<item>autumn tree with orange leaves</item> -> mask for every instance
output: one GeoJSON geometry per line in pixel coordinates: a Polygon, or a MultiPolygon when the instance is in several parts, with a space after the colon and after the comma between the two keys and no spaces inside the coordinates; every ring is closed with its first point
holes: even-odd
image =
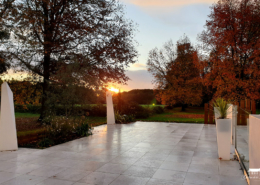
{"type": "Polygon", "coordinates": [[[154,82],[156,85],[157,98],[164,104],[170,105],[181,104],[183,112],[188,105],[200,105],[202,101],[202,86],[201,82],[200,71],[198,67],[199,61],[198,57],[197,52],[192,45],[188,37],[184,35],[177,43],[175,48],[174,44],[171,41],[165,44],[163,49],[159,50],[156,48],[150,51],[149,58],[147,63],[149,72],[153,74],[154,78],[154,82]]]}
{"type": "Polygon", "coordinates": [[[203,49],[206,51],[208,59],[204,63],[204,70],[205,74],[204,79],[204,85],[213,93],[215,97],[222,97],[233,100],[239,100],[247,98],[255,100],[260,99],[260,49],[260,0],[221,0],[211,7],[211,14],[209,15],[209,19],[206,23],[206,30],[199,35],[199,39],[203,42],[203,49]]]}
{"type": "MultiPolygon", "coordinates": [[[[25,110],[27,109],[27,105],[40,105],[40,101],[42,96],[42,87],[40,83],[33,83],[31,79],[28,77],[22,81],[13,79],[5,80],[9,85],[12,90],[15,106],[22,106],[25,110]]],[[[4,83],[3,82],[0,78],[0,84],[4,83]]],[[[0,92],[1,90],[1,85],[0,87],[0,92]]]]}

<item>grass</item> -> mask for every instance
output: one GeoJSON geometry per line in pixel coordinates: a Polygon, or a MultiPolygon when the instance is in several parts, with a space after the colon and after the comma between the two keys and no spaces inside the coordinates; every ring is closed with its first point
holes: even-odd
{"type": "Polygon", "coordinates": [[[40,133],[44,131],[43,127],[42,129],[31,130],[27,131],[23,131],[17,132],[17,136],[19,137],[29,135],[36,134],[40,133]]]}
{"type": "Polygon", "coordinates": [[[161,114],[157,114],[153,115],[148,118],[144,119],[139,119],[140,121],[153,122],[169,122],[186,123],[204,123],[204,118],[202,118],[204,114],[204,109],[199,107],[197,108],[193,107],[189,108],[187,108],[185,112],[181,112],[181,108],[179,107],[175,108],[171,109],[173,110],[166,110],[165,113],[161,114]]]}
{"type": "MultiPolygon", "coordinates": [[[[92,124],[92,126],[97,126],[101,124],[105,124],[106,122],[106,117],[87,117],[89,121],[90,124],[92,124]]],[[[37,118],[41,115],[40,114],[24,113],[15,113],[15,117],[18,118],[37,118]]]]}
{"type": "Polygon", "coordinates": [[[107,120],[106,117],[88,117],[89,122],[92,126],[93,127],[101,125],[106,124],[107,120]]]}
{"type": "Polygon", "coordinates": [[[157,106],[161,107],[165,107],[165,105],[156,105],[150,104],[152,105],[141,105],[142,107],[147,108],[152,108],[157,106]]]}
{"type": "Polygon", "coordinates": [[[37,116],[37,118],[41,115],[39,114],[25,113],[17,113],[16,111],[15,116],[17,118],[36,118],[37,116]]]}
{"type": "Polygon", "coordinates": [[[204,119],[202,118],[174,118],[174,117],[172,118],[166,117],[167,113],[162,113],[164,114],[159,114],[153,115],[148,118],[144,119],[140,119],[140,121],[155,122],[169,122],[186,123],[204,123],[204,119]]]}

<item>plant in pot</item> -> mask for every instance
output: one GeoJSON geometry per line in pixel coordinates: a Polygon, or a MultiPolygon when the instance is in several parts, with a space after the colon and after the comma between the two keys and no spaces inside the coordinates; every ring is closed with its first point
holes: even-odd
{"type": "Polygon", "coordinates": [[[218,154],[220,159],[223,160],[230,160],[230,150],[231,144],[230,140],[231,136],[232,120],[232,119],[227,118],[227,116],[229,113],[230,108],[229,110],[230,105],[227,101],[222,98],[219,98],[215,100],[214,105],[214,110],[216,118],[215,117],[216,123],[217,138],[218,148],[218,154]]]}

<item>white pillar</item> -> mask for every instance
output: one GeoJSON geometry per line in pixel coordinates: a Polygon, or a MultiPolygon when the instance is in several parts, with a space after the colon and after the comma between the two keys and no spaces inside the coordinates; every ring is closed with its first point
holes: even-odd
{"type": "Polygon", "coordinates": [[[237,121],[238,107],[235,105],[233,105],[232,120],[232,145],[236,146],[235,145],[236,141],[236,131],[237,121]]]}
{"type": "Polygon", "coordinates": [[[234,106],[232,104],[228,104],[229,107],[227,111],[228,112],[227,117],[228,118],[232,120],[231,131],[231,135],[230,142],[231,140],[231,145],[234,144],[233,141],[233,137],[234,127],[233,129],[234,122],[233,117],[234,119],[233,112],[234,106]]]}
{"type": "Polygon", "coordinates": [[[251,176],[250,181],[250,185],[259,185],[260,183],[260,142],[259,144],[260,138],[259,132],[260,130],[260,115],[249,115],[249,175],[251,176]]]}
{"type": "Polygon", "coordinates": [[[16,129],[15,116],[14,107],[13,94],[10,88],[6,82],[4,82],[1,87],[1,103],[0,132],[0,151],[5,151],[18,150],[17,133],[16,129]]]}
{"type": "Polygon", "coordinates": [[[113,124],[115,124],[115,119],[114,110],[112,97],[112,93],[109,91],[107,91],[106,94],[107,110],[107,123],[108,125],[113,124]]]}

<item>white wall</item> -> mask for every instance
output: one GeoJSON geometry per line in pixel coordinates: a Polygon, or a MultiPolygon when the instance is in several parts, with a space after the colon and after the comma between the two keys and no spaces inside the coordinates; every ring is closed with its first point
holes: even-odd
{"type": "MultiPolygon", "coordinates": [[[[249,115],[249,169],[258,169],[260,170],[260,115],[249,115]]],[[[254,179],[250,178],[250,185],[259,185],[260,183],[260,172],[258,174],[258,179],[254,179]]]]}

